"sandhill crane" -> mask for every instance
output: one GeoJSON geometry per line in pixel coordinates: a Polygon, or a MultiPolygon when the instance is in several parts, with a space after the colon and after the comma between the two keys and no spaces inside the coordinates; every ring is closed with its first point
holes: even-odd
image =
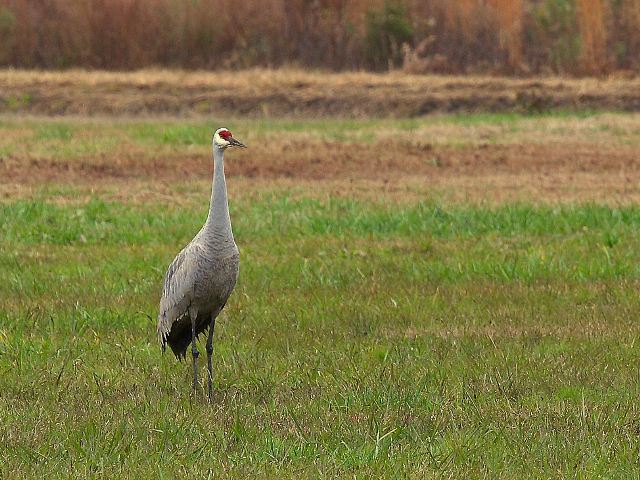
{"type": "Polygon", "coordinates": [[[239,252],[233,235],[228,207],[227,191],[224,170],[224,153],[227,148],[234,146],[247,148],[244,144],[235,139],[227,128],[220,128],[214,133],[212,142],[214,165],[213,184],[209,212],[205,224],[193,239],[175,258],[166,272],[158,316],[157,335],[163,351],[168,343],[178,360],[185,358],[188,345],[192,345],[193,367],[193,389],[195,395],[197,386],[197,360],[199,353],[196,344],[197,337],[208,329],[206,348],[208,367],[208,395],[210,400],[212,395],[212,368],[213,336],[216,318],[224,307],[236,284],[239,268],[239,252]]]}

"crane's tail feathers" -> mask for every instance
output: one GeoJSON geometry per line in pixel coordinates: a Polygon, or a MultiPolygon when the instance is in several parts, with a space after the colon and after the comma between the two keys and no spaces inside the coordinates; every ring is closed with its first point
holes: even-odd
{"type": "MultiPolygon", "coordinates": [[[[161,344],[164,347],[169,346],[178,360],[186,359],[187,350],[192,341],[191,322],[189,316],[185,316],[173,323],[170,330],[162,337],[161,344]]],[[[210,323],[207,317],[199,316],[196,322],[196,340],[208,328],[210,323]]]]}

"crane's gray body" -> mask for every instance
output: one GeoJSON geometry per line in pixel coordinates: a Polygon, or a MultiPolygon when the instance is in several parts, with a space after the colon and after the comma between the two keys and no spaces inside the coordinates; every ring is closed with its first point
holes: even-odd
{"type": "Polygon", "coordinates": [[[178,358],[184,358],[188,347],[192,341],[192,320],[195,320],[195,332],[197,336],[212,325],[212,321],[223,309],[236,284],[239,270],[239,253],[232,232],[228,206],[226,183],[224,173],[223,149],[214,145],[214,175],[211,200],[208,218],[203,227],[189,244],[178,254],[169,267],[165,277],[159,312],[157,331],[158,339],[164,349],[167,343],[178,358]]]}

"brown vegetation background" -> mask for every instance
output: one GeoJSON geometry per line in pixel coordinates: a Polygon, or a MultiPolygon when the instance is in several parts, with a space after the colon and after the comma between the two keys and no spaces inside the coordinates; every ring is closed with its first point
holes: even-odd
{"type": "Polygon", "coordinates": [[[67,68],[134,69],[153,66],[208,69],[295,66],[337,70],[401,68],[412,73],[572,74],[585,75],[640,71],[640,0],[242,0],[0,0],[0,66],[36,68],[67,68]]]}

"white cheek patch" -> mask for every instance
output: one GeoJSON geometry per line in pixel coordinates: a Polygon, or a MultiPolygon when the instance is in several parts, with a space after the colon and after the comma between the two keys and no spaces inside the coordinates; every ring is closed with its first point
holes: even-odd
{"type": "Polygon", "coordinates": [[[214,143],[217,145],[222,146],[226,146],[230,144],[231,143],[227,141],[221,137],[220,136],[217,132],[214,136],[214,143]]]}

